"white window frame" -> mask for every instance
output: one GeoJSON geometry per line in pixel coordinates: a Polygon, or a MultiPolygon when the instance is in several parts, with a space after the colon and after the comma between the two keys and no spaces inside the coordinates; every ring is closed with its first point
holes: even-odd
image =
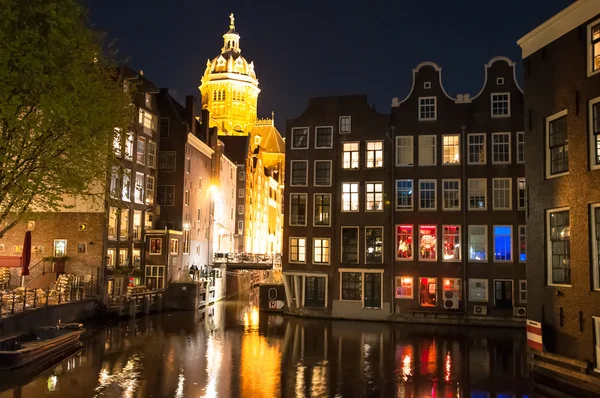
{"type": "MultiPolygon", "coordinates": [[[[594,133],[594,120],[593,107],[599,103],[600,103],[600,96],[590,100],[588,104],[588,114],[589,124],[588,128],[589,134],[589,148],[590,166],[590,170],[596,170],[600,169],[600,162],[596,162],[600,154],[600,150],[597,146],[596,140],[597,140],[596,136],[594,133]]],[[[600,134],[599,132],[598,137],[600,143],[600,134]]],[[[594,73],[600,73],[600,68],[599,70],[594,73]]],[[[598,117],[600,120],[600,113],[598,117]]]]}
{"type": "Polygon", "coordinates": [[[493,303],[492,303],[495,308],[496,304],[496,290],[495,286],[496,282],[510,282],[511,284],[511,292],[512,302],[513,308],[514,308],[517,301],[514,294],[515,288],[515,284],[514,280],[510,279],[494,279],[492,280],[493,292],[493,303]]]}
{"type": "Polygon", "coordinates": [[[461,138],[460,134],[442,134],[441,141],[442,145],[441,162],[442,166],[456,166],[460,165],[462,161],[461,146],[461,138]],[[444,152],[446,147],[454,147],[454,145],[450,146],[445,145],[445,137],[452,137],[457,139],[456,149],[458,154],[458,162],[455,163],[451,162],[447,162],[444,160],[445,154],[444,152]]]}
{"type": "Polygon", "coordinates": [[[519,164],[524,164],[525,162],[525,136],[523,131],[518,131],[516,134],[517,140],[516,138],[517,143],[516,148],[516,163],[519,164]],[[521,148],[522,150],[519,149],[521,148]]]}
{"type": "Polygon", "coordinates": [[[436,121],[437,119],[437,97],[435,96],[427,96],[425,97],[419,97],[418,100],[418,120],[421,121],[436,121]],[[429,106],[432,104],[428,104],[422,103],[426,100],[433,100],[433,118],[428,118],[422,117],[422,113],[421,111],[422,107],[429,106]]]}
{"type": "Polygon", "coordinates": [[[244,214],[244,205],[238,205],[238,215],[240,215],[244,214]]]}
{"type": "Polygon", "coordinates": [[[307,226],[307,218],[308,214],[307,210],[308,204],[308,194],[306,193],[290,193],[289,200],[289,226],[307,226]],[[292,210],[293,208],[292,199],[293,195],[304,196],[305,200],[305,212],[304,223],[292,223],[292,210]]]}
{"type": "Polygon", "coordinates": [[[510,132],[494,132],[496,133],[492,133],[492,138],[491,159],[491,163],[494,164],[511,164],[512,158],[512,153],[511,147],[512,143],[511,134],[510,132]],[[495,148],[497,144],[493,141],[496,136],[507,136],[508,138],[508,160],[506,161],[496,161],[494,160],[495,148]]]}
{"type": "Polygon", "coordinates": [[[347,134],[351,133],[352,128],[351,127],[352,123],[351,120],[351,116],[340,116],[338,120],[338,130],[339,134],[347,134]],[[349,127],[347,131],[346,130],[342,130],[342,120],[344,119],[348,119],[348,125],[349,127]]]}
{"type": "Polygon", "coordinates": [[[341,166],[342,170],[359,170],[360,168],[360,148],[361,146],[359,141],[348,141],[342,143],[342,153],[341,162],[342,162],[341,166]],[[346,168],[344,164],[345,162],[344,156],[347,152],[351,154],[350,159],[350,167],[346,168]],[[357,144],[357,148],[356,150],[346,151],[344,147],[347,144],[357,144]],[[353,168],[352,165],[354,159],[353,158],[353,154],[356,154],[357,158],[357,167],[353,168]]]}
{"type": "MultiPolygon", "coordinates": [[[[545,119],[545,140],[544,144],[545,154],[545,171],[546,179],[561,177],[569,174],[569,170],[559,173],[551,174],[551,165],[550,150],[549,131],[550,123],[562,117],[568,117],[568,111],[569,110],[565,109],[550,116],[545,119]]],[[[567,121],[567,137],[568,135],[568,119],[567,121]]]]}
{"type": "Polygon", "coordinates": [[[469,294],[468,298],[469,302],[478,303],[488,303],[489,301],[489,283],[488,279],[476,278],[469,278],[468,281],[468,292],[469,294]],[[485,287],[485,299],[473,298],[472,295],[472,283],[484,283],[485,287]]]}
{"type": "Polygon", "coordinates": [[[397,224],[394,229],[394,233],[395,249],[394,257],[396,261],[414,261],[415,257],[415,237],[416,233],[415,230],[417,226],[410,224],[397,224]],[[399,239],[398,238],[398,229],[402,227],[407,227],[410,226],[411,230],[411,237],[413,248],[412,246],[411,257],[403,258],[399,257],[398,254],[399,239]]]}
{"type": "Polygon", "coordinates": [[[419,203],[418,205],[419,211],[436,211],[437,209],[437,180],[435,179],[419,179],[418,182],[419,186],[418,195],[418,199],[419,203]],[[434,187],[434,191],[433,189],[434,194],[433,203],[434,206],[431,208],[423,208],[421,205],[421,190],[422,192],[421,184],[424,183],[432,183],[433,181],[434,187]]]}
{"type": "Polygon", "coordinates": [[[467,240],[466,244],[467,244],[468,257],[467,261],[470,262],[481,263],[485,263],[489,262],[489,248],[488,225],[468,225],[467,234],[467,240]],[[485,255],[485,259],[482,260],[472,259],[470,253],[470,238],[472,234],[471,230],[475,227],[483,227],[484,229],[485,255]]]}
{"type": "MultiPolygon", "coordinates": [[[[421,224],[417,226],[418,229],[416,233],[418,237],[418,241],[413,243],[413,245],[418,243],[418,261],[427,262],[438,262],[439,258],[439,225],[435,224],[421,224]],[[435,258],[422,258],[420,243],[421,245],[421,227],[425,227],[428,226],[435,226],[435,249],[434,247],[435,254],[435,258]]],[[[413,246],[413,252],[415,249],[413,246]]],[[[413,256],[414,258],[414,251],[413,256]]]]}
{"type": "MultiPolygon", "coordinates": [[[[329,265],[331,262],[331,240],[330,238],[320,237],[314,237],[313,239],[312,252],[312,262],[313,264],[324,265],[329,265]],[[330,261],[324,262],[320,262],[316,261],[316,248],[315,246],[316,240],[327,241],[329,242],[327,247],[328,251],[328,260],[330,261]]],[[[321,250],[323,250],[323,246],[321,246],[321,250]]],[[[325,257],[322,254],[321,257],[325,257]]]]}
{"type": "MultiPolygon", "coordinates": [[[[569,213],[569,228],[571,228],[571,218],[570,207],[562,207],[545,210],[545,217],[546,221],[545,226],[545,237],[546,245],[545,249],[546,253],[546,262],[547,284],[548,286],[571,287],[572,285],[572,275],[571,278],[571,284],[558,284],[552,282],[552,259],[550,221],[550,215],[557,212],[568,211],[569,213]]],[[[572,270],[572,267],[569,269],[572,270]]]]}
{"type": "Polygon", "coordinates": [[[524,177],[518,177],[517,180],[517,209],[520,210],[526,210],[527,206],[527,187],[526,178],[524,177]],[[523,192],[524,204],[522,207],[520,203],[521,183],[522,181],[524,185],[523,192]]]}
{"type": "Polygon", "coordinates": [[[383,212],[384,202],[384,181],[366,181],[365,184],[365,212],[383,212]],[[381,194],[381,210],[373,209],[375,210],[368,210],[368,198],[369,194],[374,196],[373,202],[375,203],[379,202],[375,199],[377,194],[381,194]],[[381,184],[381,191],[375,191],[377,184],[381,184]],[[373,185],[373,192],[368,192],[368,185],[373,185]]]}
{"type": "Polygon", "coordinates": [[[467,198],[466,198],[468,203],[467,206],[469,211],[486,211],[488,206],[487,185],[487,178],[469,178],[467,181],[468,186],[467,187],[467,198]],[[475,181],[483,181],[484,183],[484,191],[485,205],[483,208],[471,207],[470,196],[472,190],[471,185],[471,183],[475,181]]]}
{"type": "Polygon", "coordinates": [[[385,231],[383,226],[365,226],[364,229],[364,263],[368,265],[373,265],[384,264],[385,262],[385,242],[384,244],[385,236],[385,231]],[[371,263],[367,262],[367,248],[368,250],[367,243],[367,229],[380,229],[381,231],[381,243],[382,243],[381,247],[382,259],[380,263],[371,263]]]}
{"type": "Polygon", "coordinates": [[[512,178],[508,177],[504,178],[492,178],[492,210],[505,211],[509,211],[513,209],[512,184],[512,178]],[[509,181],[508,188],[508,197],[509,207],[496,207],[495,201],[496,197],[496,193],[495,182],[498,181],[509,181]]]}
{"type": "Polygon", "coordinates": [[[357,181],[354,181],[350,182],[345,182],[341,183],[340,187],[341,189],[341,212],[359,212],[360,210],[360,183],[357,181]],[[349,210],[344,210],[344,185],[348,185],[350,190],[349,192],[350,196],[350,206],[349,210]],[[355,210],[351,210],[352,206],[352,184],[356,184],[357,189],[356,193],[357,197],[357,209],[355,210]]]}
{"type": "Polygon", "coordinates": [[[595,203],[590,206],[590,244],[592,248],[592,263],[593,267],[592,271],[593,283],[593,289],[596,291],[600,291],[600,262],[598,258],[600,254],[596,242],[600,237],[596,236],[595,224],[597,222],[595,214],[595,209],[600,208],[600,203],[595,203]]]}
{"type": "Polygon", "coordinates": [[[467,135],[467,147],[468,145],[467,152],[467,164],[470,165],[486,165],[487,163],[487,135],[484,133],[471,133],[467,135]],[[483,161],[481,162],[472,162],[470,156],[472,152],[471,153],[471,148],[472,146],[470,142],[470,138],[475,136],[479,136],[483,137],[483,161]]]}
{"type": "Polygon", "coordinates": [[[520,280],[518,281],[519,291],[519,303],[522,304],[526,304],[528,300],[528,296],[527,298],[528,292],[527,285],[527,281],[526,279],[524,280],[520,280]],[[525,293],[525,299],[523,300],[521,294],[525,293]],[[524,290],[523,288],[523,283],[525,288],[524,290]]]}
{"type": "Polygon", "coordinates": [[[306,237],[302,237],[290,236],[288,242],[289,240],[289,252],[288,261],[289,263],[306,264],[306,259],[308,252],[307,247],[306,245],[307,241],[306,237]],[[292,240],[296,238],[298,245],[298,260],[293,260],[292,257],[292,240]],[[300,261],[300,254],[299,250],[300,246],[300,240],[304,240],[304,261],[300,261]]]}
{"type": "Polygon", "coordinates": [[[290,163],[290,187],[307,187],[308,185],[309,173],[308,160],[291,160],[290,163]],[[304,183],[301,184],[295,183],[293,178],[294,166],[296,164],[300,164],[302,163],[306,165],[304,183]]]}
{"type": "Polygon", "coordinates": [[[315,160],[313,166],[314,166],[313,175],[313,185],[316,187],[331,187],[332,185],[332,170],[333,164],[332,160],[315,160]],[[316,176],[317,168],[317,163],[329,163],[329,182],[326,184],[318,184],[317,181],[317,174],[316,176]]]}
{"type": "Polygon", "coordinates": [[[442,179],[442,185],[441,183],[442,193],[441,197],[442,205],[442,211],[460,211],[462,206],[461,205],[461,179],[442,179]],[[458,182],[457,194],[458,200],[458,207],[456,208],[450,208],[446,207],[445,202],[445,197],[444,195],[446,191],[444,187],[444,182],[458,182]]]}
{"type": "Polygon", "coordinates": [[[315,149],[332,149],[333,147],[333,126],[316,126],[315,129],[314,137],[315,143],[315,149]],[[317,133],[319,129],[327,129],[329,130],[330,138],[330,145],[328,146],[319,146],[318,143],[318,135],[317,133]]]}
{"type": "Polygon", "coordinates": [[[146,181],[144,173],[136,172],[135,175],[135,180],[133,184],[134,190],[134,194],[133,199],[136,204],[143,204],[145,203],[146,181]],[[138,184],[139,178],[141,175],[141,191],[139,199],[138,197],[138,184]]]}
{"type": "Polygon", "coordinates": [[[514,233],[512,225],[505,225],[495,224],[492,225],[493,245],[493,257],[492,261],[495,263],[514,263],[514,233]],[[510,231],[510,246],[509,244],[510,252],[510,260],[501,260],[496,258],[496,251],[497,253],[496,242],[495,227],[509,227],[510,231]]]}
{"type": "MultiPolygon", "coordinates": [[[[384,140],[366,140],[365,143],[365,169],[382,169],[384,166],[384,140]],[[373,160],[373,165],[371,166],[368,165],[368,158],[369,152],[373,152],[374,157],[373,160]],[[381,142],[381,149],[369,149],[369,144],[376,144],[381,142]],[[380,151],[381,155],[381,166],[377,166],[377,155],[380,151]]],[[[360,161],[360,154],[359,156],[359,163],[360,161]]]]}
{"type": "MultiPolygon", "coordinates": [[[[592,29],[600,24],[600,20],[597,20],[587,25],[587,42],[586,40],[587,46],[587,56],[586,60],[587,68],[587,76],[589,77],[594,75],[600,73],[600,67],[598,70],[594,70],[593,48],[592,37],[592,29]]],[[[600,364],[598,364],[598,368],[600,368],[600,364]]]]}
{"type": "Polygon", "coordinates": [[[506,118],[511,116],[511,96],[510,92],[494,92],[490,94],[490,114],[492,118],[506,118]],[[508,104],[507,105],[507,114],[501,114],[495,115],[494,112],[494,103],[500,101],[496,100],[496,102],[494,96],[503,96],[506,95],[507,97],[508,104]]]}
{"type": "Polygon", "coordinates": [[[136,159],[136,163],[142,165],[146,165],[147,147],[147,141],[145,137],[138,136],[136,141],[135,154],[136,159]],[[139,148],[140,142],[142,143],[143,150],[143,154],[139,152],[139,148]]]}
{"type": "Polygon", "coordinates": [[[360,264],[360,226],[345,225],[340,227],[340,251],[339,256],[340,264],[360,264]],[[357,235],[356,248],[356,262],[347,262],[343,261],[344,244],[343,239],[343,235],[344,229],[352,229],[356,230],[357,235]]]}
{"type": "Polygon", "coordinates": [[[312,226],[317,228],[324,227],[331,227],[332,223],[333,210],[332,205],[333,207],[332,200],[332,195],[329,193],[314,193],[313,196],[313,202],[312,209],[313,207],[312,222],[312,226]],[[328,196],[329,198],[329,223],[326,225],[320,225],[315,223],[316,211],[316,197],[317,195],[322,196],[328,196]]]}
{"type": "Polygon", "coordinates": [[[414,281],[414,277],[410,276],[396,276],[395,279],[395,288],[394,295],[396,299],[414,299],[415,290],[414,281]],[[410,280],[411,288],[411,295],[399,295],[397,294],[398,288],[398,283],[400,280],[400,285],[402,288],[402,283],[406,280],[410,280]]]}
{"type": "Polygon", "coordinates": [[[526,225],[518,225],[518,243],[517,241],[518,249],[518,262],[521,263],[526,263],[527,261],[527,232],[526,225]],[[521,239],[525,239],[525,260],[521,260],[521,239]]]}
{"type": "Polygon", "coordinates": [[[310,131],[309,127],[293,127],[291,130],[290,145],[290,149],[295,150],[300,150],[309,149],[310,135],[310,131]],[[306,131],[306,145],[301,147],[299,145],[298,147],[294,146],[294,135],[297,131],[301,132],[306,131]]]}
{"type": "MultiPolygon", "coordinates": [[[[437,164],[437,136],[435,135],[421,135],[419,136],[418,137],[418,166],[436,166],[437,164]],[[434,158],[432,163],[430,163],[424,164],[422,161],[421,151],[421,147],[425,143],[421,141],[427,139],[431,139],[433,138],[433,150],[434,158]]],[[[426,147],[430,148],[432,147],[430,144],[426,147]]]]}
{"type": "Polygon", "coordinates": [[[411,179],[397,179],[395,182],[395,188],[394,192],[395,198],[395,210],[398,211],[413,211],[415,207],[414,201],[415,199],[415,180],[411,179]],[[400,182],[401,181],[410,181],[411,185],[411,206],[409,207],[399,207],[398,200],[398,182],[400,182]]]}
{"type": "Polygon", "coordinates": [[[410,135],[404,136],[397,136],[396,139],[396,167],[414,167],[414,136],[410,135]],[[400,148],[409,148],[410,152],[410,162],[405,163],[401,163],[400,154],[401,153],[400,148]],[[400,141],[403,139],[408,139],[410,143],[406,146],[400,146],[400,141]]]}
{"type": "Polygon", "coordinates": [[[442,247],[440,259],[441,257],[442,262],[451,263],[461,262],[462,260],[463,230],[463,226],[458,224],[443,224],[440,231],[441,235],[441,247],[445,244],[444,240],[445,236],[445,227],[458,227],[459,231],[458,237],[459,249],[459,259],[447,259],[449,260],[444,259],[444,251],[442,247]]]}

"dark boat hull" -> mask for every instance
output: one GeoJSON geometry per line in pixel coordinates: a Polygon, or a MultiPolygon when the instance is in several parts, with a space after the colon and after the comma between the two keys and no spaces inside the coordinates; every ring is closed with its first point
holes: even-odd
{"type": "Polygon", "coordinates": [[[36,361],[42,361],[46,358],[54,356],[60,353],[80,346],[80,338],[86,329],[79,329],[70,331],[62,335],[50,339],[34,342],[30,345],[18,350],[12,351],[0,351],[0,370],[6,371],[16,369],[30,364],[36,361]]]}

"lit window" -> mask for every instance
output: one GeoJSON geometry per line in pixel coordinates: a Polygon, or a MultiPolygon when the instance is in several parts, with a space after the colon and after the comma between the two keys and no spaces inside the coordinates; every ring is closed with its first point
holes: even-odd
{"type": "Polygon", "coordinates": [[[481,164],[486,164],[486,135],[482,133],[476,134],[468,134],[468,152],[469,150],[468,164],[472,165],[481,164]]]}
{"type": "Polygon", "coordinates": [[[358,227],[342,227],[341,232],[342,243],[341,256],[341,263],[358,263],[358,239],[359,231],[358,227]]]}
{"type": "Polygon", "coordinates": [[[443,206],[443,210],[460,210],[460,179],[443,179],[442,182],[443,206]]]}
{"type": "Polygon", "coordinates": [[[568,154],[569,150],[568,145],[567,118],[567,111],[565,110],[546,119],[546,139],[547,143],[546,152],[546,169],[547,177],[557,176],[568,173],[569,169],[569,163],[568,154]]]}
{"type": "Polygon", "coordinates": [[[518,209],[521,210],[525,210],[526,208],[527,203],[526,188],[526,181],[524,177],[517,179],[518,187],[518,209]]]}
{"type": "Polygon", "coordinates": [[[437,278],[419,278],[420,289],[419,296],[419,305],[426,307],[435,307],[437,303],[437,278]]]}
{"type": "Polygon", "coordinates": [[[359,202],[358,183],[342,183],[342,211],[347,212],[354,212],[359,211],[359,202]]]}
{"type": "Polygon", "coordinates": [[[396,228],[396,241],[397,249],[396,258],[399,260],[413,260],[413,225],[397,225],[396,228]]]}
{"type": "Polygon", "coordinates": [[[368,141],[366,144],[366,168],[379,168],[383,167],[383,141],[368,141]]]}
{"type": "Polygon", "coordinates": [[[122,200],[127,201],[131,201],[131,170],[125,169],[123,171],[122,198],[122,200]]]}
{"type": "Polygon", "coordinates": [[[436,135],[430,135],[428,136],[419,136],[418,139],[419,144],[418,153],[418,166],[434,166],[437,164],[436,147],[436,135]]]}
{"type": "Polygon", "coordinates": [[[501,117],[510,116],[510,93],[491,93],[491,117],[501,117]]]}
{"type": "Polygon", "coordinates": [[[359,144],[360,143],[356,142],[343,143],[343,169],[347,170],[358,169],[359,167],[359,144]]]}
{"type": "Polygon", "coordinates": [[[122,136],[121,131],[118,127],[114,129],[115,134],[113,140],[113,148],[114,152],[117,157],[121,157],[122,153],[121,143],[122,139],[122,136]]]}
{"type": "Polygon", "coordinates": [[[469,252],[469,261],[480,261],[487,262],[487,226],[483,225],[469,225],[468,228],[469,252]]]}
{"type": "Polygon", "coordinates": [[[307,194],[290,194],[290,226],[306,226],[306,202],[307,194]]]}
{"type": "Polygon", "coordinates": [[[368,182],[365,184],[366,190],[366,211],[383,211],[383,182],[368,182]]]}
{"type": "Polygon", "coordinates": [[[596,23],[596,25],[588,25],[588,45],[589,49],[588,54],[589,54],[588,69],[588,76],[597,72],[600,70],[600,24],[596,23]]]}
{"type": "Polygon", "coordinates": [[[424,261],[433,261],[437,260],[437,227],[434,225],[419,225],[419,260],[424,261]]]}
{"type": "Polygon", "coordinates": [[[129,229],[129,209],[121,209],[120,214],[120,225],[119,238],[122,240],[126,240],[128,239],[129,229]]]}
{"type": "Polygon", "coordinates": [[[457,261],[461,260],[461,230],[460,226],[456,225],[452,225],[448,226],[443,226],[443,261],[457,261]]]}
{"type": "Polygon", "coordinates": [[[174,206],[175,192],[175,186],[169,185],[158,185],[157,190],[157,203],[162,206],[174,206]]]}
{"type": "Polygon", "coordinates": [[[413,210],[413,180],[396,180],[396,210],[413,210]]]}
{"type": "Polygon", "coordinates": [[[291,149],[308,149],[309,145],[309,132],[308,128],[304,127],[298,128],[292,128],[291,135],[291,149]]]}
{"type": "Polygon", "coordinates": [[[331,170],[332,160],[315,160],[314,164],[315,166],[315,174],[314,179],[315,177],[314,186],[331,186],[331,170]]]}
{"type": "Polygon", "coordinates": [[[121,266],[125,266],[125,267],[129,266],[129,250],[126,248],[122,248],[120,249],[119,250],[119,265],[121,266]]]}
{"type": "Polygon", "coordinates": [[[116,264],[116,249],[114,248],[108,248],[106,251],[106,266],[109,267],[114,267],[116,264]]]}
{"type": "Polygon", "coordinates": [[[546,233],[547,245],[548,285],[571,285],[570,252],[570,215],[568,209],[547,210],[546,233]]]}
{"type": "Polygon", "coordinates": [[[524,145],[525,147],[525,141],[524,132],[517,132],[517,163],[525,163],[525,150],[524,145]]]}
{"type": "Polygon", "coordinates": [[[460,164],[460,135],[442,135],[443,147],[443,164],[445,165],[460,164]]]}
{"type": "Polygon", "coordinates": [[[437,116],[436,107],[436,97],[419,97],[419,121],[436,120],[437,116]]]}
{"type": "Polygon", "coordinates": [[[413,166],[414,162],[413,136],[396,136],[396,166],[413,166]]]}
{"type": "Polygon", "coordinates": [[[511,178],[493,178],[493,210],[512,210],[511,195],[511,188],[512,182],[511,178]]]}
{"type": "Polygon", "coordinates": [[[341,272],[341,300],[362,301],[362,272],[341,272]]]}
{"type": "Polygon", "coordinates": [[[114,199],[118,199],[120,195],[121,189],[121,180],[120,169],[117,167],[113,167],[112,170],[110,184],[110,196],[114,199]]]}
{"type": "Polygon", "coordinates": [[[155,168],[156,166],[156,151],[157,149],[156,142],[152,141],[148,141],[148,145],[147,150],[148,148],[147,161],[147,165],[151,168],[155,168]]]}
{"type": "Polygon", "coordinates": [[[170,239],[170,254],[171,254],[175,255],[179,253],[179,241],[180,240],[174,238],[170,239]]]}
{"type": "Polygon", "coordinates": [[[191,170],[191,160],[190,158],[186,158],[185,163],[185,170],[186,174],[190,174],[191,170]]]}
{"type": "Polygon", "coordinates": [[[488,302],[488,279],[469,279],[469,301],[474,302],[481,302],[485,303],[488,302]]]}
{"type": "Polygon", "coordinates": [[[330,239],[326,238],[313,238],[313,262],[323,264],[329,264],[330,260],[329,261],[330,255],[330,239]]]}
{"type": "Polygon", "coordinates": [[[138,137],[137,142],[136,160],[138,164],[144,165],[145,163],[145,155],[146,139],[143,137],[138,137]]]}
{"type": "Polygon", "coordinates": [[[184,229],[183,232],[183,254],[189,254],[190,252],[190,230],[188,229],[184,229]]]}
{"type": "Polygon", "coordinates": [[[365,260],[366,264],[379,264],[383,263],[383,227],[365,227],[365,260]]]}
{"type": "Polygon", "coordinates": [[[149,108],[151,108],[151,94],[149,93],[145,93],[145,106],[149,108]]]}
{"type": "Polygon", "coordinates": [[[125,149],[125,158],[129,160],[133,160],[134,142],[134,138],[132,133],[128,133],[126,136],[125,149]]]}
{"type": "Polygon", "coordinates": [[[290,255],[289,260],[290,262],[305,263],[306,261],[306,238],[298,238],[290,237],[290,255]]]}
{"type": "Polygon", "coordinates": [[[519,262],[526,262],[527,255],[526,254],[527,250],[526,231],[526,226],[521,224],[518,228],[519,234],[519,262]]]}
{"type": "Polygon", "coordinates": [[[291,161],[291,182],[290,186],[306,186],[308,177],[308,161],[301,160],[299,161],[291,161]]]}
{"type": "Polygon", "coordinates": [[[506,164],[511,162],[510,143],[510,133],[492,133],[492,164],[506,164]]]}
{"type": "Polygon", "coordinates": [[[185,190],[184,195],[184,204],[185,206],[189,206],[190,202],[190,192],[189,190],[185,190]]]}
{"type": "Polygon", "coordinates": [[[145,197],[144,196],[144,189],[145,181],[144,174],[142,173],[136,172],[134,199],[135,203],[142,204],[144,204],[145,197]]]}
{"type": "Polygon", "coordinates": [[[485,210],[487,205],[487,180],[484,178],[480,179],[468,179],[469,210],[485,210]]]}
{"type": "Polygon", "coordinates": [[[436,190],[437,184],[436,180],[419,180],[419,210],[436,210],[436,190]]]}
{"type": "Polygon", "coordinates": [[[411,299],[414,297],[413,290],[413,277],[400,276],[395,278],[395,298],[402,299],[411,299]]]}
{"type": "Polygon", "coordinates": [[[512,262],[512,226],[497,226],[497,225],[493,227],[494,239],[494,262],[512,262]]]}
{"type": "Polygon", "coordinates": [[[118,209],[115,207],[110,207],[109,211],[108,230],[108,238],[111,239],[116,239],[117,237],[118,214],[118,209]]]}
{"type": "Polygon", "coordinates": [[[315,132],[315,148],[320,149],[327,149],[332,148],[332,134],[333,127],[316,127],[315,132]]]}
{"type": "Polygon", "coordinates": [[[339,133],[342,134],[346,134],[351,132],[351,117],[349,116],[343,116],[339,118],[339,133]]]}
{"type": "Polygon", "coordinates": [[[313,226],[330,226],[331,201],[331,194],[314,194],[314,217],[313,226]]]}

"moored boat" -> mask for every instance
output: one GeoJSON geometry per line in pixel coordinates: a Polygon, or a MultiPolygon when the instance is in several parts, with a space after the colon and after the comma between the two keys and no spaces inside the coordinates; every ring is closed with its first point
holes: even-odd
{"type": "Polygon", "coordinates": [[[32,332],[15,334],[3,337],[0,337],[0,370],[6,371],[22,367],[37,361],[42,361],[47,358],[52,357],[61,352],[80,346],[80,337],[85,331],[82,324],[72,323],[53,326],[36,328],[32,332]]]}

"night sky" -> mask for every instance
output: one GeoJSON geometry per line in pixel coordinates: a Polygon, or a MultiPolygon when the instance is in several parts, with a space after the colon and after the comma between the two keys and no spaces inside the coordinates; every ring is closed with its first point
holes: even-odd
{"type": "Polygon", "coordinates": [[[506,0],[496,1],[474,0],[345,0],[321,0],[285,1],[263,0],[227,1],[176,0],[85,0],[90,7],[90,18],[95,28],[107,32],[109,38],[116,39],[120,59],[128,58],[130,67],[144,70],[144,75],[160,87],[169,87],[180,102],[190,93],[199,97],[198,87],[208,59],[218,55],[223,44],[222,36],[228,29],[230,12],[234,13],[243,56],[254,63],[261,90],[258,106],[259,117],[270,117],[271,111],[275,111],[276,126],[284,133],[286,119],[297,117],[304,110],[309,97],[365,93],[378,111],[388,113],[393,96],[403,98],[408,94],[412,83],[412,69],[422,61],[434,61],[443,67],[444,86],[451,96],[461,93],[476,94],[483,83],[484,65],[493,56],[504,55],[520,63],[520,50],[516,43],[519,38],[570,4],[574,0],[506,0]]]}

